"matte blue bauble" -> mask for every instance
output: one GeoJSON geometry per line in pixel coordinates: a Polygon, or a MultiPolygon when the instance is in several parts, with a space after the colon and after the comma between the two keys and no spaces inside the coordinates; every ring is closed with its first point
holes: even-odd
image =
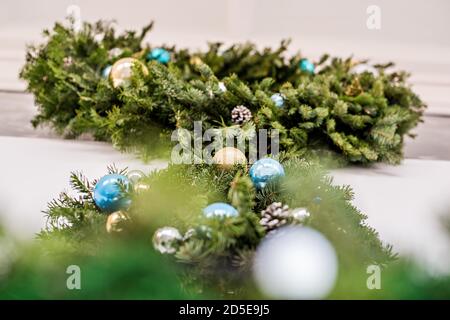
{"type": "Polygon", "coordinates": [[[155,60],[163,64],[167,64],[170,60],[170,53],[166,50],[163,48],[153,48],[147,55],[147,59],[150,60],[155,60]]]}
{"type": "Polygon", "coordinates": [[[302,59],[299,64],[299,66],[301,70],[302,71],[313,74],[315,70],[315,67],[313,63],[306,59],[302,59]]]}
{"type": "Polygon", "coordinates": [[[263,189],[267,183],[277,178],[285,175],[284,169],[280,163],[276,160],[269,158],[264,158],[255,162],[250,169],[250,177],[253,183],[257,189],[263,189]]]}
{"type": "Polygon", "coordinates": [[[225,217],[233,217],[238,216],[238,212],[235,208],[230,205],[225,203],[218,202],[208,205],[203,211],[204,215],[209,218],[214,217],[224,218],[225,217]]]}
{"type": "Polygon", "coordinates": [[[111,71],[112,67],[113,66],[109,65],[105,67],[102,72],[102,77],[104,78],[108,78],[111,71]]]}
{"type": "Polygon", "coordinates": [[[283,95],[279,93],[276,93],[271,96],[271,100],[273,101],[276,106],[280,108],[281,107],[284,105],[284,99],[283,95]]]}
{"type": "Polygon", "coordinates": [[[126,176],[118,174],[108,174],[100,179],[95,186],[94,191],[93,197],[96,204],[102,211],[110,213],[113,212],[126,209],[130,206],[131,200],[123,195],[120,184],[124,185],[128,188],[130,184],[129,180],[126,176]]]}

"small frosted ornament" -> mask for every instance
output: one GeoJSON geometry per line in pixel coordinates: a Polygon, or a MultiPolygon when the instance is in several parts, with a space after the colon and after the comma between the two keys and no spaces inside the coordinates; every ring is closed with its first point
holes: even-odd
{"type": "Polygon", "coordinates": [[[271,99],[278,108],[280,108],[284,106],[284,97],[283,95],[279,93],[276,93],[271,96],[271,99]]]}
{"type": "Polygon", "coordinates": [[[162,48],[153,48],[147,55],[147,60],[155,60],[163,64],[167,64],[170,60],[171,58],[170,54],[166,49],[162,48]]]}
{"type": "Polygon", "coordinates": [[[125,225],[130,219],[127,213],[123,211],[117,211],[110,214],[107,219],[106,225],[106,229],[108,233],[119,233],[123,231],[125,225]]]}
{"type": "Polygon", "coordinates": [[[315,70],[315,67],[313,63],[307,59],[302,59],[299,63],[299,67],[301,71],[312,74],[314,74],[315,70]]]}
{"type": "Polygon", "coordinates": [[[154,248],[158,251],[163,254],[171,254],[175,253],[178,247],[183,240],[183,238],[178,229],[171,227],[164,227],[157,230],[156,231],[152,239],[154,248]]]}
{"type": "Polygon", "coordinates": [[[104,212],[111,213],[116,211],[125,210],[130,206],[131,200],[127,196],[123,194],[123,190],[121,185],[127,189],[129,188],[130,182],[126,176],[118,174],[108,174],[100,179],[96,184],[94,188],[93,195],[94,201],[99,208],[104,212]]]}
{"type": "Polygon", "coordinates": [[[112,67],[110,73],[110,78],[114,87],[124,86],[129,85],[133,70],[133,64],[139,64],[142,68],[144,75],[148,75],[148,70],[144,64],[138,60],[134,58],[122,58],[115,62],[112,67]]]}
{"type": "Polygon", "coordinates": [[[218,165],[220,168],[225,169],[229,169],[233,167],[233,165],[238,164],[246,164],[247,160],[245,154],[240,150],[236,148],[232,147],[225,147],[216,152],[216,153],[213,158],[213,163],[218,165]]]}
{"type": "Polygon", "coordinates": [[[249,174],[252,181],[254,185],[257,189],[263,189],[269,182],[274,180],[285,175],[284,168],[277,160],[269,158],[264,158],[255,162],[250,169],[249,174]]]}
{"type": "Polygon", "coordinates": [[[234,217],[238,216],[238,212],[235,208],[230,205],[225,203],[218,202],[208,205],[203,211],[204,215],[208,218],[211,218],[218,217],[216,218],[234,217]]]}

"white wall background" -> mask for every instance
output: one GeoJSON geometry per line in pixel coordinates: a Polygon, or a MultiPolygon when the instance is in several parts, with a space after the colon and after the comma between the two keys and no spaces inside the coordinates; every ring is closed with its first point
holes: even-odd
{"type": "Polygon", "coordinates": [[[202,48],[208,40],[229,42],[250,40],[261,46],[276,46],[282,38],[292,38],[291,51],[301,51],[313,59],[326,52],[341,56],[353,55],[363,58],[369,58],[380,62],[395,61],[400,68],[411,71],[418,92],[433,105],[432,113],[450,113],[450,97],[448,88],[450,84],[450,0],[411,1],[405,0],[317,0],[313,1],[285,0],[129,0],[125,1],[97,0],[1,0],[0,6],[0,88],[8,90],[22,90],[26,87],[16,78],[24,58],[25,44],[40,40],[42,29],[52,27],[55,21],[63,21],[70,5],[80,6],[82,20],[115,19],[119,29],[138,29],[153,19],[157,23],[147,40],[155,44],[176,44],[180,47],[202,48]],[[369,5],[378,5],[381,10],[381,30],[369,30],[366,25],[368,15],[366,10],[369,5]],[[437,83],[439,87],[429,87],[437,83]]]}
{"type": "Polygon", "coordinates": [[[172,33],[191,33],[214,36],[228,36],[232,35],[250,39],[255,36],[298,37],[331,37],[339,39],[352,39],[356,41],[362,37],[369,41],[397,42],[450,45],[449,28],[450,1],[444,0],[411,1],[405,0],[320,0],[310,1],[288,0],[193,0],[186,1],[174,0],[132,0],[122,1],[100,0],[41,0],[37,1],[23,0],[3,0],[0,4],[0,29],[10,31],[32,27],[32,33],[37,34],[41,28],[51,26],[54,21],[62,19],[68,6],[74,4],[80,7],[83,18],[90,20],[102,18],[116,18],[123,27],[136,28],[153,19],[157,21],[157,29],[172,33]],[[366,27],[366,8],[370,5],[378,5],[382,11],[382,29],[378,31],[369,31],[366,27]]]}

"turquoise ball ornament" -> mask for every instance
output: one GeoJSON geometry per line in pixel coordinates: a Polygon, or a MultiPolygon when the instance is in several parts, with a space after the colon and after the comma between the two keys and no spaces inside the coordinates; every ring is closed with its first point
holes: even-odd
{"type": "Polygon", "coordinates": [[[315,72],[315,67],[313,63],[306,59],[302,59],[299,64],[300,69],[301,71],[306,72],[312,74],[315,72]]]}
{"type": "Polygon", "coordinates": [[[271,181],[277,178],[285,175],[284,169],[282,165],[276,160],[269,158],[264,158],[255,162],[250,169],[249,173],[252,181],[254,185],[257,189],[262,189],[271,181]]]}
{"type": "Polygon", "coordinates": [[[163,64],[167,64],[170,60],[170,54],[166,49],[162,48],[153,48],[147,55],[147,60],[155,60],[163,64]]]}
{"type": "Polygon", "coordinates": [[[105,67],[102,72],[102,77],[104,78],[108,78],[110,74],[112,67],[113,66],[109,65],[105,67]]]}
{"type": "Polygon", "coordinates": [[[235,208],[228,204],[220,202],[219,202],[208,205],[203,211],[204,215],[208,218],[219,217],[217,218],[234,217],[238,216],[238,212],[235,208]]]}
{"type": "Polygon", "coordinates": [[[127,210],[131,203],[131,199],[125,196],[121,187],[122,184],[128,189],[130,185],[130,181],[126,176],[118,174],[108,174],[100,179],[96,184],[93,193],[93,197],[96,205],[103,211],[109,213],[121,210],[127,210]]]}
{"type": "Polygon", "coordinates": [[[283,95],[279,93],[276,93],[271,96],[271,100],[273,101],[276,106],[276,107],[280,108],[284,106],[284,97],[283,95]]]}

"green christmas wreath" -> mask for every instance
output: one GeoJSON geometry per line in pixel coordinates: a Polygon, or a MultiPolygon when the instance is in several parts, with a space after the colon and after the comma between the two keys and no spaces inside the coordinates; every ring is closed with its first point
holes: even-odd
{"type": "Polygon", "coordinates": [[[286,176],[271,179],[263,189],[255,188],[246,165],[236,165],[226,170],[216,165],[171,165],[166,169],[155,171],[147,175],[133,171],[119,170],[112,167],[105,178],[119,176],[130,181],[129,187],[121,183],[121,199],[127,199],[127,205],[114,198],[119,207],[105,208],[97,196],[97,186],[103,184],[103,179],[90,182],[81,174],[72,174],[71,183],[77,194],[65,193],[50,203],[47,212],[47,227],[38,236],[43,247],[47,247],[50,253],[57,256],[51,243],[58,243],[56,252],[64,247],[64,254],[74,257],[86,254],[101,259],[101,254],[111,242],[133,246],[138,242],[140,248],[144,243],[150,256],[155,251],[171,258],[167,263],[176,263],[178,275],[184,291],[191,295],[205,292],[227,298],[258,298],[264,296],[260,291],[256,290],[252,275],[256,251],[262,242],[283,233],[289,226],[316,230],[328,240],[337,254],[339,275],[333,292],[340,294],[345,288],[345,279],[351,275],[364,279],[367,265],[375,264],[383,268],[396,258],[391,247],[381,243],[376,232],[365,223],[366,217],[351,204],[352,192],[350,188],[334,186],[330,177],[326,175],[321,167],[301,159],[293,158],[281,161],[286,176]],[[235,215],[222,214],[218,211],[208,215],[205,209],[212,203],[225,205],[235,211],[235,215]]]}
{"type": "Polygon", "coordinates": [[[191,129],[194,121],[202,121],[202,128],[239,126],[278,130],[281,150],[293,156],[303,156],[333,154],[347,163],[370,163],[377,162],[400,163],[404,139],[420,121],[425,106],[406,82],[408,74],[404,72],[389,72],[392,63],[372,66],[351,59],[330,58],[327,54],[314,64],[299,54],[288,58],[286,52],[288,42],[282,42],[279,48],[259,50],[252,44],[241,44],[224,47],[218,43],[211,44],[205,52],[192,52],[171,47],[157,48],[142,45],[142,41],[152,25],[147,26],[139,33],[132,31],[117,36],[111,24],[103,22],[93,24],[85,23],[81,31],[75,32],[72,27],[57,23],[52,31],[44,31],[47,39],[44,44],[29,47],[27,61],[21,72],[21,77],[28,82],[28,91],[34,95],[39,111],[32,125],[50,124],[60,133],[72,138],[87,132],[100,140],[110,140],[118,149],[136,151],[146,157],[166,152],[171,130],[178,128],[191,129]],[[123,83],[119,71],[124,68],[123,58],[134,58],[127,61],[130,74],[125,85],[113,85],[123,83]],[[119,77],[108,72],[116,62],[119,77]]]}

